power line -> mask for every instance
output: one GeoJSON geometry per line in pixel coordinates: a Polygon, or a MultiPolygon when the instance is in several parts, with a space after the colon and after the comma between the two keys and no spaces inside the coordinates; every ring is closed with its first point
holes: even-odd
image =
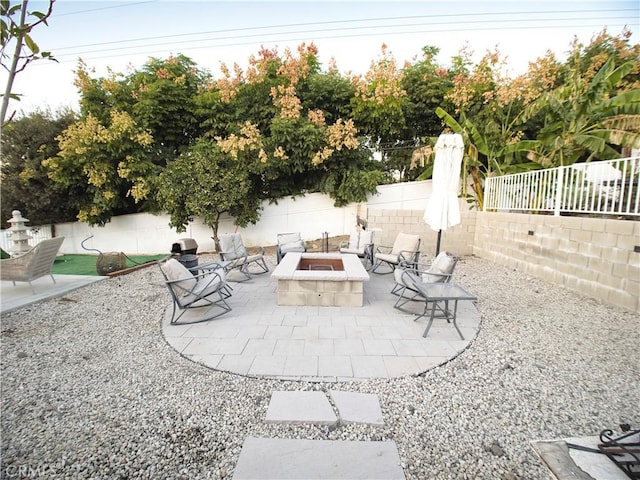
{"type": "Polygon", "coordinates": [[[93,12],[106,10],[120,8],[125,8],[134,6],[142,4],[153,3],[158,0],[149,0],[145,1],[135,2],[130,2],[123,4],[106,6],[104,7],[95,8],[87,10],[82,10],[70,12],[65,13],[57,14],[56,17],[68,16],[93,12]]]}
{"type": "MultiPolygon", "coordinates": [[[[406,35],[439,33],[451,33],[475,31],[502,30],[523,29],[530,30],[545,29],[549,29],[549,25],[531,26],[511,26],[501,27],[486,27],[470,28],[464,27],[453,29],[430,31],[417,31],[383,32],[319,36],[314,37],[312,41],[332,39],[364,38],[373,36],[390,35],[406,35]]],[[[159,49],[95,56],[83,57],[84,60],[97,60],[107,58],[115,58],[133,55],[149,55],[155,53],[166,52],[166,48],[159,49]]],[[[206,48],[221,48],[242,46],[255,44],[255,41],[241,41],[237,42],[217,44],[214,43],[205,45],[185,47],[185,50],[198,50],[206,48]]],[[[109,49],[65,54],[62,56],[80,56],[87,53],[103,53],[117,50],[141,48],[146,48],[156,46],[163,46],[166,44],[162,43],[153,45],[142,45],[127,47],[123,47],[120,49],[109,49]]],[[[283,37],[267,40],[272,43],[299,41],[309,41],[309,37],[283,37]]],[[[603,28],[602,22],[598,24],[588,24],[578,25],[582,28],[603,28]]],[[[56,57],[60,63],[76,62],[76,58],[66,60],[56,54],[56,57]]],[[[608,28],[618,27],[623,29],[628,23],[608,24],[608,28]]],[[[577,25],[562,25],[553,28],[575,28],[577,25]]],[[[204,39],[203,41],[215,41],[221,39],[204,39]]],[[[237,37],[229,37],[232,39],[237,37]]]]}
{"type": "MultiPolygon", "coordinates": [[[[273,25],[269,26],[257,26],[178,34],[145,37],[87,44],[68,47],[55,48],[56,51],[78,48],[109,45],[132,42],[138,42],[152,40],[225,33],[239,32],[269,29],[328,25],[335,24],[404,20],[429,19],[434,19],[434,22],[426,22],[427,25],[435,22],[437,18],[454,17],[456,20],[444,24],[459,23],[460,17],[472,17],[518,15],[575,14],[612,13],[637,12],[637,9],[627,8],[617,9],[572,10],[552,11],[533,11],[512,13],[508,12],[490,12],[451,14],[444,14],[375,18],[361,19],[339,20],[319,22],[311,22],[273,25]]],[[[397,24],[395,25],[379,25],[363,27],[352,27],[357,29],[364,28],[373,28],[403,26],[407,24],[397,24]]],[[[476,21],[467,21],[463,23],[487,23],[486,19],[476,21]]],[[[554,21],[553,17],[534,20],[543,21],[554,21]]],[[[514,21],[513,19],[497,20],[498,23],[514,21]]],[[[526,18],[524,19],[516,19],[515,21],[528,21],[532,19],[526,18]]],[[[567,20],[575,20],[574,16],[567,20]]],[[[152,3],[150,2],[136,2],[140,3],[152,3]]]]}
{"type": "MultiPolygon", "coordinates": [[[[564,17],[551,19],[541,18],[537,18],[522,20],[503,20],[493,21],[490,23],[511,23],[510,28],[518,28],[512,23],[525,22],[557,22],[575,20],[592,20],[590,19],[580,19],[564,17]]],[[[81,51],[82,54],[100,53],[112,51],[131,50],[141,48],[163,46],[167,43],[155,43],[103,49],[81,51]]],[[[213,41],[231,40],[239,38],[238,36],[224,36],[212,38],[186,40],[179,42],[172,42],[172,45],[186,44],[190,44],[213,41]]],[[[302,34],[309,34],[329,32],[340,32],[346,30],[343,28],[335,28],[332,29],[296,30],[298,31],[283,32],[287,35],[302,34]]],[[[432,21],[425,23],[415,23],[407,24],[387,25],[386,28],[403,28],[420,27],[433,25],[432,21]]],[[[281,34],[281,32],[274,33],[260,33],[247,35],[243,35],[241,39],[258,38],[262,38],[281,34]]],[[[358,30],[368,30],[381,28],[378,26],[363,26],[350,28],[349,31],[358,30]]],[[[466,21],[465,25],[483,24],[487,23],[486,21],[479,20],[475,21],[466,21]]],[[[460,23],[456,21],[451,21],[447,22],[440,22],[436,25],[456,25],[460,23]]],[[[627,19],[627,16],[610,17],[611,20],[627,19]]],[[[66,55],[76,55],[79,53],[70,53],[66,55]]],[[[498,27],[491,27],[491,29],[501,29],[498,27]]],[[[388,32],[391,33],[403,33],[401,32],[388,32]]],[[[534,28],[536,27],[525,27],[523,28],[534,28]]],[[[325,38],[335,38],[330,36],[325,38]]],[[[377,36],[381,33],[376,32],[377,36]]],[[[155,37],[157,39],[164,37],[155,37]]],[[[549,27],[548,23],[545,27],[549,27]]],[[[107,42],[111,44],[115,42],[107,42]]]]}

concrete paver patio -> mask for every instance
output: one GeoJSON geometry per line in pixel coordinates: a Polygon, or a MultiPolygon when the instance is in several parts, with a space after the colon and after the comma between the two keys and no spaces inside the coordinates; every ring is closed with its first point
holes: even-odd
{"type": "MultiPolygon", "coordinates": [[[[185,357],[214,369],[250,376],[312,381],[345,381],[375,378],[388,378],[420,373],[445,362],[463,351],[476,336],[480,325],[480,314],[471,301],[461,301],[458,307],[458,325],[466,340],[461,340],[452,324],[436,318],[427,338],[422,337],[427,319],[423,318],[416,321],[414,316],[393,308],[396,297],[390,293],[394,282],[392,275],[371,274],[371,278],[364,286],[364,307],[347,308],[342,307],[278,306],[276,299],[276,281],[267,274],[254,276],[250,281],[240,283],[232,282],[233,294],[227,301],[233,310],[218,318],[200,323],[170,325],[171,307],[169,303],[162,325],[164,335],[168,343],[185,357]]],[[[207,309],[193,309],[182,316],[182,321],[194,321],[206,315],[207,309]]],[[[423,304],[415,302],[416,313],[420,311],[423,304]]]]}

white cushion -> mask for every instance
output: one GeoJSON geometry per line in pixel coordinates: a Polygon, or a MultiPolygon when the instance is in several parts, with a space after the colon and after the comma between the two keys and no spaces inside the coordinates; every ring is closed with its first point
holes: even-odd
{"type": "Polygon", "coordinates": [[[295,233],[279,234],[278,237],[278,245],[281,253],[283,254],[294,251],[295,252],[304,252],[305,250],[304,242],[302,241],[301,236],[299,232],[293,232],[295,233]]]}
{"type": "Polygon", "coordinates": [[[425,283],[435,283],[444,282],[447,280],[447,276],[439,275],[438,274],[452,275],[455,262],[455,258],[450,254],[446,252],[440,252],[427,271],[422,276],[422,281],[425,283]]]}
{"type": "Polygon", "coordinates": [[[365,252],[364,251],[363,249],[357,249],[359,248],[354,249],[342,247],[341,249],[340,247],[340,253],[349,254],[361,255],[365,252]]]}
{"type": "Polygon", "coordinates": [[[353,233],[350,236],[347,249],[348,248],[352,250],[356,250],[359,248],[360,232],[357,231],[353,233]]]}
{"type": "Polygon", "coordinates": [[[301,241],[301,237],[299,232],[294,232],[296,233],[279,234],[278,237],[278,244],[281,245],[301,241]]]}
{"type": "Polygon", "coordinates": [[[404,269],[400,268],[395,268],[394,271],[394,278],[397,284],[401,285],[406,286],[402,278],[402,275],[404,271],[404,269]]]}
{"type": "Polygon", "coordinates": [[[162,270],[169,281],[180,281],[172,285],[181,287],[174,290],[179,296],[181,291],[184,295],[184,289],[189,290],[194,288],[197,282],[192,273],[182,264],[175,259],[172,258],[165,262],[161,266],[162,270]]]}
{"type": "Polygon", "coordinates": [[[372,243],[372,238],[373,232],[369,231],[356,231],[350,235],[349,241],[347,247],[340,248],[340,253],[348,253],[352,254],[363,255],[366,247],[372,243]]]}
{"type": "Polygon", "coordinates": [[[398,264],[398,255],[380,253],[376,253],[375,256],[376,259],[379,259],[388,263],[397,264],[398,264]]]}
{"type": "Polygon", "coordinates": [[[180,299],[181,303],[188,304],[198,299],[198,297],[205,297],[214,292],[224,283],[225,277],[224,270],[220,268],[212,271],[219,275],[219,277],[215,275],[207,275],[199,279],[189,294],[184,296],[180,299]]]}
{"type": "Polygon", "coordinates": [[[406,270],[402,268],[394,268],[394,278],[397,284],[411,288],[415,282],[419,281],[419,278],[415,272],[415,270],[406,270]]]}
{"type": "Polygon", "coordinates": [[[242,240],[241,235],[236,233],[237,234],[224,234],[220,236],[220,242],[221,252],[224,256],[224,260],[232,260],[246,256],[247,252],[242,240]]]}
{"type": "Polygon", "coordinates": [[[359,241],[359,249],[363,249],[368,245],[372,243],[373,232],[371,231],[362,231],[360,232],[359,241]]]}
{"type": "Polygon", "coordinates": [[[286,243],[280,245],[280,250],[282,254],[293,251],[300,252],[304,252],[304,244],[302,240],[298,240],[298,241],[286,243]]]}
{"type": "Polygon", "coordinates": [[[399,255],[403,251],[408,251],[413,252],[417,250],[418,246],[419,236],[417,235],[412,235],[403,233],[399,233],[396,239],[392,248],[392,254],[399,255]]]}
{"type": "Polygon", "coordinates": [[[265,257],[261,254],[255,254],[253,255],[248,255],[246,259],[246,263],[248,264],[249,263],[255,262],[265,257]]]}

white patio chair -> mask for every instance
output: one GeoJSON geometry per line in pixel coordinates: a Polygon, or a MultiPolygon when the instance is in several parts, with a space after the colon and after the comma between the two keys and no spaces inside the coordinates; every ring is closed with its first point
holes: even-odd
{"type": "Polygon", "coordinates": [[[15,281],[27,282],[35,295],[35,291],[31,282],[36,279],[49,274],[55,285],[56,281],[51,271],[57,254],[64,240],[64,237],[57,237],[52,239],[44,240],[40,242],[22,255],[12,258],[4,259],[0,261],[0,280],[12,281],[15,286],[15,281]]]}

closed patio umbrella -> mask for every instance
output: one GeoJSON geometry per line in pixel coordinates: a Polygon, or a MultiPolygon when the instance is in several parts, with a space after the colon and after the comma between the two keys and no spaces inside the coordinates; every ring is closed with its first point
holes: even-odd
{"type": "Polygon", "coordinates": [[[432,179],[432,194],[428,202],[424,215],[424,220],[433,230],[438,232],[436,251],[437,256],[440,250],[441,232],[461,222],[458,197],[461,166],[464,148],[461,134],[440,134],[435,146],[435,158],[432,179]]]}

